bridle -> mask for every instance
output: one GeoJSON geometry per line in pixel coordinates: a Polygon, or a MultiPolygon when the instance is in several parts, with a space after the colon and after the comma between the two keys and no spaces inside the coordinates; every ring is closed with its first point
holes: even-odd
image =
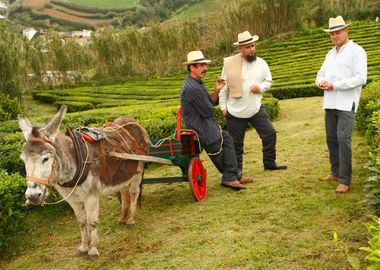
{"type": "MultiPolygon", "coordinates": [[[[52,177],[52,174],[56,166],[56,161],[54,158],[53,163],[51,168],[51,172],[47,180],[30,176],[26,176],[26,179],[29,181],[45,185],[46,187],[42,195],[41,205],[43,205],[45,204],[44,199],[46,195],[47,191],[50,186],[52,177]]],[[[54,147],[54,142],[51,141],[47,139],[36,137],[34,137],[29,140],[31,141],[36,141],[38,142],[47,143],[54,147]]]]}
{"type": "MultiPolygon", "coordinates": [[[[45,196],[47,191],[50,186],[53,172],[56,167],[56,161],[54,158],[51,170],[51,172],[47,180],[30,176],[26,176],[27,180],[47,186],[44,191],[43,195],[43,199],[45,196]]],[[[78,184],[82,174],[83,174],[84,170],[85,169],[82,169],[79,177],[73,188],[69,194],[64,198],[56,202],[49,203],[45,203],[42,199],[41,204],[41,205],[46,204],[57,204],[62,202],[68,199],[73,193],[78,184]]],[[[51,144],[54,148],[54,142],[51,141],[43,138],[34,137],[29,140],[34,141],[36,141],[51,144]]],[[[88,148],[87,144],[85,144],[87,149],[87,155],[85,161],[86,164],[88,162],[89,154],[88,148]]]]}
{"type": "MultiPolygon", "coordinates": [[[[51,183],[51,179],[52,173],[56,166],[56,161],[54,158],[50,174],[47,180],[30,176],[26,176],[26,179],[29,181],[45,185],[45,186],[49,187],[51,183]]],[[[31,141],[36,141],[50,144],[51,145],[54,147],[54,142],[51,141],[43,138],[34,137],[29,140],[31,141]]]]}

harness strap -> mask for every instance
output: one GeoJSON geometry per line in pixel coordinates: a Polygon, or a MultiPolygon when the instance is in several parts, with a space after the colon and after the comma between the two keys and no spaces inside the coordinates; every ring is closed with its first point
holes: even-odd
{"type": "Polygon", "coordinates": [[[49,187],[50,185],[50,177],[48,180],[40,179],[42,178],[37,178],[29,176],[28,176],[25,178],[29,181],[35,182],[41,184],[45,185],[49,187]]]}
{"type": "Polygon", "coordinates": [[[77,169],[73,179],[68,182],[62,183],[57,183],[61,186],[66,187],[74,187],[74,186],[82,184],[87,177],[89,169],[89,168],[83,158],[87,156],[87,153],[83,153],[83,148],[86,148],[82,146],[86,143],[83,139],[83,138],[79,133],[74,131],[70,128],[67,129],[67,134],[72,140],[74,145],[76,156],[77,165],[77,169]]]}
{"type": "Polygon", "coordinates": [[[54,145],[54,142],[51,141],[47,139],[36,137],[34,137],[29,140],[31,141],[36,141],[46,143],[50,143],[48,144],[54,145]]]}

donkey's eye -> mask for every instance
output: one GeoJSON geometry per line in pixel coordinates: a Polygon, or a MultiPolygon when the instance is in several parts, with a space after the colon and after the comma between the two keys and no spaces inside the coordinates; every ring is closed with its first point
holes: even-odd
{"type": "Polygon", "coordinates": [[[43,159],[42,163],[44,163],[48,161],[50,159],[47,157],[43,159]]]}

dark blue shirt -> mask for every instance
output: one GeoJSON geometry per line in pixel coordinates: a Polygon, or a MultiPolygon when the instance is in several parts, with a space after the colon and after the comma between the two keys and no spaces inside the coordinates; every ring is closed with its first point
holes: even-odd
{"type": "Polygon", "coordinates": [[[212,103],[211,96],[207,91],[202,81],[194,79],[189,74],[184,81],[181,91],[181,98],[182,118],[187,128],[196,131],[198,135],[202,145],[208,145],[216,141],[221,137],[219,128],[214,116],[214,106],[218,104],[212,103]]]}

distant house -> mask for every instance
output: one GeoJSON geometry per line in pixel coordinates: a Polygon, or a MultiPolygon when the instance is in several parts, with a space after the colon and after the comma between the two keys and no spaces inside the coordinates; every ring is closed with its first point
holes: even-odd
{"type": "Polygon", "coordinates": [[[72,33],[72,37],[75,38],[90,38],[91,36],[92,31],[89,30],[85,30],[85,29],[81,31],[73,31],[72,33]]]}
{"type": "Polygon", "coordinates": [[[0,14],[0,20],[2,19],[6,19],[5,18],[4,16],[0,14]]]}
{"type": "Polygon", "coordinates": [[[23,36],[27,38],[29,41],[35,36],[38,31],[33,28],[27,28],[23,30],[23,36]]]}
{"type": "Polygon", "coordinates": [[[7,9],[7,5],[4,3],[0,1],[0,9],[7,9]]]}

